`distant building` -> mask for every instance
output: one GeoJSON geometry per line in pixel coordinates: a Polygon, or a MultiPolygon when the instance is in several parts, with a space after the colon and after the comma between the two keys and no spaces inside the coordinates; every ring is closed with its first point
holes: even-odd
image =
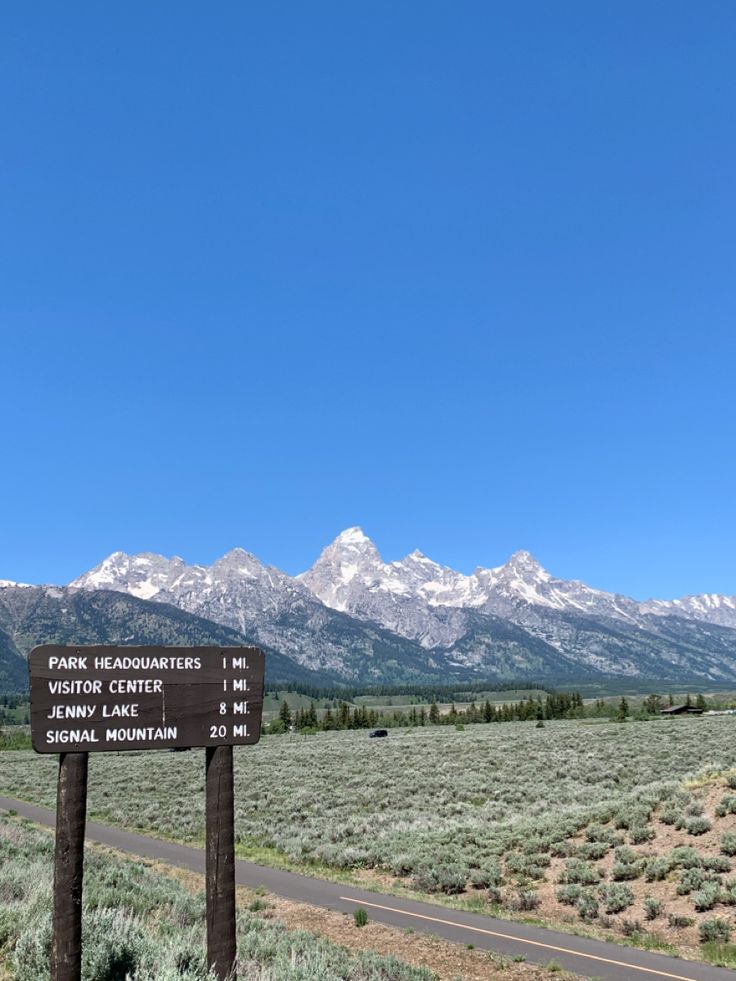
{"type": "Polygon", "coordinates": [[[683,704],[679,705],[675,705],[661,709],[660,715],[702,715],[704,710],[691,704],[683,704]]]}

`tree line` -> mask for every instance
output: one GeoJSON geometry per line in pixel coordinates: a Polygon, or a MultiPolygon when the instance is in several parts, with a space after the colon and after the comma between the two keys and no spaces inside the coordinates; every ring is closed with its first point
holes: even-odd
{"type": "Polygon", "coordinates": [[[586,709],[579,692],[566,693],[550,693],[544,698],[538,696],[511,703],[492,703],[490,699],[478,704],[474,702],[459,709],[453,702],[447,712],[441,712],[437,702],[398,709],[387,713],[365,706],[352,706],[341,700],[336,707],[329,706],[319,713],[313,700],[308,707],[292,711],[286,699],[281,700],[278,717],[264,726],[264,732],[273,734],[291,731],[324,731],[350,729],[388,728],[403,726],[451,725],[513,721],[545,720],[582,717],[586,709]]]}
{"type": "MultiPolygon", "coordinates": [[[[624,721],[629,718],[646,719],[658,716],[662,709],[676,703],[672,695],[650,694],[634,709],[624,695],[617,701],[600,698],[586,704],[579,691],[567,692],[548,692],[546,696],[534,695],[514,702],[498,703],[487,700],[458,706],[451,702],[449,710],[442,712],[437,701],[427,704],[407,706],[387,712],[364,706],[354,706],[343,700],[331,702],[325,710],[318,710],[313,700],[307,708],[291,709],[286,699],[281,700],[278,717],[262,727],[265,734],[276,734],[290,731],[303,732],[445,725],[459,725],[496,722],[535,721],[539,724],[550,720],[597,718],[624,721]]],[[[700,692],[693,698],[688,694],[683,703],[705,709],[711,706],[700,692]]]]}

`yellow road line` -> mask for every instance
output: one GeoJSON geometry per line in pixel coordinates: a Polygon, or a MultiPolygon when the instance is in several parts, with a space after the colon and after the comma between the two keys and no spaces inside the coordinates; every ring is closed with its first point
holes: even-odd
{"type": "Polygon", "coordinates": [[[384,910],[483,934],[547,949],[558,952],[606,963],[679,981],[698,981],[696,979],[661,970],[641,966],[604,957],[507,934],[427,915],[411,912],[406,910],[341,896],[341,900],[363,906],[384,910]]]}

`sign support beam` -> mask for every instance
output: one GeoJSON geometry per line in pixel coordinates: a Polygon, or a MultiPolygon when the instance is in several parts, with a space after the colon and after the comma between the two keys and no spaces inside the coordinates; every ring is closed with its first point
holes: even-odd
{"type": "Polygon", "coordinates": [[[219,981],[236,981],[236,935],[235,890],[233,753],[232,746],[217,746],[206,748],[206,908],[207,930],[207,963],[219,981]]]}
{"type": "Polygon", "coordinates": [[[57,799],[54,874],[53,938],[51,961],[51,981],[81,981],[83,856],[86,815],[88,760],[88,753],[60,753],[57,799]]]}

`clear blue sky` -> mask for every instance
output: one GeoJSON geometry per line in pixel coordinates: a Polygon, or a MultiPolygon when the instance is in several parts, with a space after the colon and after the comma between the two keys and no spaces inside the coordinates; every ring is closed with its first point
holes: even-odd
{"type": "Polygon", "coordinates": [[[359,523],[390,559],[418,548],[466,572],[526,547],[556,574],[642,597],[709,591],[736,593],[736,339],[736,72],[736,7],[730,0],[605,2],[315,3],[51,3],[6,5],[0,33],[0,222],[0,578],[64,582],[115,550],[154,550],[206,563],[237,544],[291,573],[303,570],[342,527],[359,523]]]}

